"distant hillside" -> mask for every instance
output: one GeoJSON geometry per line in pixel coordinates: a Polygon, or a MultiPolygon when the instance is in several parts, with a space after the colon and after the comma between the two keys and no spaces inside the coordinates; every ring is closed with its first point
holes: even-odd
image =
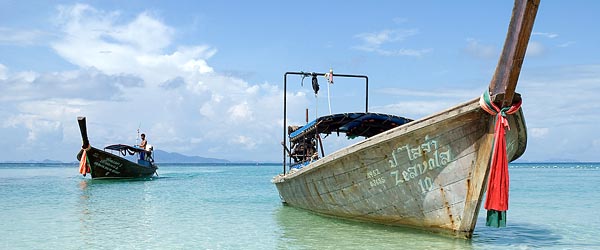
{"type": "Polygon", "coordinates": [[[41,161],[37,160],[17,161],[0,161],[0,163],[9,163],[26,164],[35,164],[39,163],[52,164],[62,164],[65,162],[59,161],[46,159],[41,161]]]}
{"type": "MultiPolygon", "coordinates": [[[[229,160],[213,158],[208,158],[197,156],[187,156],[182,154],[163,151],[161,150],[154,150],[154,158],[157,163],[231,163],[229,160]]],[[[10,161],[0,161],[0,163],[41,163],[50,164],[73,163],[78,163],[78,161],[66,162],[46,159],[41,161],[39,160],[10,161]]],[[[131,161],[137,161],[137,155],[133,156],[127,155],[125,158],[131,161]]],[[[121,155],[117,153],[118,157],[122,157],[121,155]]]]}
{"type": "Polygon", "coordinates": [[[196,156],[188,156],[177,153],[168,152],[160,150],[154,150],[154,158],[157,163],[229,163],[230,161],[223,159],[212,158],[208,158],[196,156]]]}

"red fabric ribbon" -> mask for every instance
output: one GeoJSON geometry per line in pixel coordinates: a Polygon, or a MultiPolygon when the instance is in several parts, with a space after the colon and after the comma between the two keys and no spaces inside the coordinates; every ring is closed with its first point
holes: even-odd
{"type": "Polygon", "coordinates": [[[506,148],[506,131],[510,129],[508,121],[506,117],[507,114],[513,114],[517,112],[521,105],[521,101],[511,106],[500,109],[490,100],[489,92],[485,92],[480,99],[480,106],[488,113],[496,116],[494,142],[491,159],[491,168],[488,180],[486,199],[484,206],[486,210],[507,211],[508,207],[509,180],[508,163],[506,148]]]}

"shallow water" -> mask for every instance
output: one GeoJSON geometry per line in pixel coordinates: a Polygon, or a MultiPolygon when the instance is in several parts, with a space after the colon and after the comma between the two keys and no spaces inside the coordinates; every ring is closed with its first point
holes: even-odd
{"type": "Polygon", "coordinates": [[[600,249],[600,219],[597,215],[600,208],[600,164],[510,164],[510,208],[508,212],[508,227],[499,229],[485,227],[485,211],[481,211],[473,239],[462,240],[414,230],[349,221],[320,216],[306,211],[281,205],[275,186],[270,183],[271,178],[280,172],[282,166],[256,165],[160,165],[158,178],[137,181],[91,180],[78,175],[76,164],[0,164],[0,249],[249,249],[499,249],[600,249]]]}

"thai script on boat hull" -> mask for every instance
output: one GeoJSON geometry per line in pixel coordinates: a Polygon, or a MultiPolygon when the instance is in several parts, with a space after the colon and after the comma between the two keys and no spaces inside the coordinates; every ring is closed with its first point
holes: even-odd
{"type": "Polygon", "coordinates": [[[119,170],[123,164],[110,158],[104,158],[99,161],[95,161],[93,164],[94,166],[99,167],[107,171],[107,175],[109,173],[120,174],[120,170],[119,170]]]}
{"type": "Polygon", "coordinates": [[[423,175],[432,170],[443,168],[448,165],[451,159],[451,150],[447,145],[444,149],[440,148],[437,140],[430,139],[429,136],[425,136],[424,140],[425,142],[420,145],[414,146],[407,144],[394,149],[391,153],[392,159],[389,160],[390,168],[395,169],[389,173],[395,180],[395,185],[397,185],[417,179],[422,192],[424,193],[430,191],[433,187],[433,181],[429,176],[421,177],[423,175]],[[406,151],[407,157],[410,163],[417,161],[413,166],[402,169],[402,165],[399,161],[404,150],[406,151]]]}

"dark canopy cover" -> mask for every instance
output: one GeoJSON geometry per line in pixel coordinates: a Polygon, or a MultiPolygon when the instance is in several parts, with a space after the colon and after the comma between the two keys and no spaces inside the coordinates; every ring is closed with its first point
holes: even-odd
{"type": "Polygon", "coordinates": [[[130,154],[131,155],[135,154],[133,153],[145,152],[145,150],[141,148],[135,147],[129,145],[119,144],[113,144],[115,145],[110,145],[105,147],[104,149],[113,150],[121,152],[121,153],[126,152],[130,154]]]}
{"type": "Polygon", "coordinates": [[[343,113],[341,114],[336,114],[320,117],[290,133],[289,136],[291,141],[295,141],[307,136],[310,136],[316,133],[323,134],[330,134],[334,132],[339,133],[344,133],[351,138],[359,136],[370,137],[385,131],[412,121],[413,120],[389,114],[369,113],[343,113]]]}

